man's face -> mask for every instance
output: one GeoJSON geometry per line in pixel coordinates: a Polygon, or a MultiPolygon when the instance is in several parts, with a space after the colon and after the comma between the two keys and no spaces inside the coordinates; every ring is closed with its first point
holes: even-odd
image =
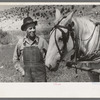
{"type": "Polygon", "coordinates": [[[28,36],[30,37],[34,37],[36,32],[36,28],[34,24],[31,24],[27,26],[26,31],[28,36]]]}

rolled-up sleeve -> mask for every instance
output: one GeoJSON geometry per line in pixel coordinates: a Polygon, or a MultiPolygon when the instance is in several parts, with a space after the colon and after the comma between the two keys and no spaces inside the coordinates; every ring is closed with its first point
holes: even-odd
{"type": "Polygon", "coordinates": [[[13,63],[19,62],[20,60],[21,52],[20,47],[21,49],[21,44],[22,44],[20,40],[19,40],[15,47],[14,53],[13,56],[13,63]]]}

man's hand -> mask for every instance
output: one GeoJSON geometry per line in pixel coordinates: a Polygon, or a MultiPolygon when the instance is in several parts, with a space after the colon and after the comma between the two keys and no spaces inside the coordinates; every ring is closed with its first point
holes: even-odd
{"type": "Polygon", "coordinates": [[[47,50],[46,52],[46,49],[43,48],[42,53],[43,51],[43,58],[45,58],[47,50]]]}
{"type": "Polygon", "coordinates": [[[24,70],[21,66],[20,63],[16,63],[14,66],[16,70],[20,72],[22,75],[23,77],[25,75],[25,71],[24,70]]]}

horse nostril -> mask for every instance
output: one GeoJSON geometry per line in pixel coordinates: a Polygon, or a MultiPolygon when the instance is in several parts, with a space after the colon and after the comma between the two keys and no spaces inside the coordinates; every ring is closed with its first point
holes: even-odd
{"type": "Polygon", "coordinates": [[[57,62],[57,65],[59,65],[60,61],[59,59],[57,62]]]}
{"type": "Polygon", "coordinates": [[[52,70],[52,67],[49,63],[49,68],[47,69],[52,70]]]}
{"type": "Polygon", "coordinates": [[[52,67],[49,63],[49,66],[45,66],[51,71],[52,67]]]}

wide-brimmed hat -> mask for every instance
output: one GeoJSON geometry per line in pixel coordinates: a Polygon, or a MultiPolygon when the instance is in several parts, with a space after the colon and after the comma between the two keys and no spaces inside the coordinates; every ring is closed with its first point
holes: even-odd
{"type": "Polygon", "coordinates": [[[25,31],[27,25],[32,24],[36,26],[37,25],[37,21],[32,21],[34,20],[30,17],[26,17],[23,21],[23,25],[21,26],[21,30],[24,31],[25,31]]]}

